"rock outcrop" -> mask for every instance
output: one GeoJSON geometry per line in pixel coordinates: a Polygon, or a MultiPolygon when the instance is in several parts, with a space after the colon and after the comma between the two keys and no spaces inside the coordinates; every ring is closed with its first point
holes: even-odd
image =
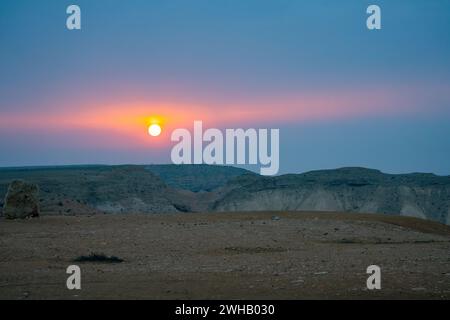
{"type": "Polygon", "coordinates": [[[6,194],[8,185],[11,181],[20,179],[40,185],[39,204],[41,215],[90,215],[100,213],[171,213],[178,212],[175,205],[169,199],[178,199],[178,191],[168,187],[159,177],[153,174],[142,166],[79,166],[7,169],[0,170],[0,195],[6,194]]]}
{"type": "Polygon", "coordinates": [[[306,211],[337,211],[367,213],[378,213],[410,216],[427,219],[449,224],[450,200],[450,177],[423,173],[401,174],[385,174],[377,170],[361,168],[340,168],[342,169],[313,171],[301,174],[291,174],[274,177],[250,176],[241,176],[231,181],[222,192],[222,196],[215,201],[210,210],[215,211],[263,211],[267,210],[306,211]]]}
{"type": "Polygon", "coordinates": [[[28,183],[24,181],[20,180],[15,180],[9,185],[7,193],[5,199],[3,209],[3,214],[5,218],[12,219],[21,219],[29,217],[35,217],[39,216],[39,189],[37,185],[32,183],[28,183]]]}
{"type": "Polygon", "coordinates": [[[222,166],[190,165],[157,165],[135,166],[82,166],[0,169],[0,196],[6,194],[8,185],[12,180],[21,179],[39,185],[41,190],[39,202],[42,215],[74,215],[102,213],[157,213],[235,211],[329,211],[371,213],[412,216],[450,224],[450,176],[439,176],[427,173],[395,174],[386,174],[376,170],[361,168],[343,168],[332,170],[323,170],[269,177],[262,176],[237,168],[222,166]]]}

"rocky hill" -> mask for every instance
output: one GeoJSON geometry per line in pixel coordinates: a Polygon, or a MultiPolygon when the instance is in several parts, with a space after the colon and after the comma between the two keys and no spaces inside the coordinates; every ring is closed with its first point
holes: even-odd
{"type": "Polygon", "coordinates": [[[376,170],[361,168],[344,168],[332,170],[313,171],[301,174],[291,174],[273,177],[264,177],[242,169],[223,166],[191,165],[149,165],[145,166],[87,166],[35,168],[22,168],[0,169],[0,208],[9,183],[13,180],[21,179],[37,184],[40,189],[40,206],[42,214],[52,214],[141,213],[201,212],[212,211],[264,211],[271,210],[296,211],[300,210],[357,212],[412,216],[450,224],[450,177],[423,173],[401,174],[385,174],[376,170]]]}
{"type": "Polygon", "coordinates": [[[229,166],[216,166],[200,164],[186,165],[169,165],[150,165],[145,167],[146,169],[160,177],[166,184],[173,188],[189,190],[195,192],[200,192],[204,191],[208,192],[225,185],[232,178],[246,174],[257,175],[252,172],[247,170],[229,166]]]}
{"type": "Polygon", "coordinates": [[[168,200],[167,196],[178,191],[171,189],[155,175],[141,166],[84,166],[65,167],[6,169],[0,170],[0,198],[2,200],[10,180],[21,179],[37,184],[40,189],[40,205],[42,214],[90,214],[103,212],[114,213],[178,212],[173,203],[168,200]]]}
{"type": "Polygon", "coordinates": [[[340,168],[342,169],[314,171],[301,174],[292,174],[273,177],[251,176],[242,176],[233,180],[224,188],[223,195],[213,204],[211,209],[215,211],[234,211],[285,210],[290,211],[305,210],[359,212],[393,214],[418,217],[450,224],[450,177],[419,173],[394,175],[390,174],[385,174],[377,170],[361,168],[340,168]]]}

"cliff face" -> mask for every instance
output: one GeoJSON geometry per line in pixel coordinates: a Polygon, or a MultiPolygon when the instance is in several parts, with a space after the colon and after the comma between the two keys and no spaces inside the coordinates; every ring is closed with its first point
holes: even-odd
{"type": "Polygon", "coordinates": [[[5,192],[10,179],[22,179],[37,184],[41,190],[39,199],[42,215],[60,215],[107,213],[141,213],[164,212],[179,212],[167,197],[170,193],[177,194],[177,191],[170,188],[158,177],[141,166],[87,166],[83,167],[62,167],[27,169],[0,170],[0,194],[5,192]]]}
{"type": "Polygon", "coordinates": [[[344,168],[333,170],[314,171],[301,174],[292,174],[273,177],[265,177],[236,168],[220,166],[168,166],[101,166],[22,169],[0,169],[0,202],[6,193],[7,187],[13,179],[23,179],[39,186],[41,214],[139,213],[203,212],[214,211],[249,211],[288,210],[358,212],[413,216],[450,224],[450,177],[438,176],[431,174],[414,174],[392,175],[375,170],[360,168],[344,168]]]}
{"type": "Polygon", "coordinates": [[[287,175],[270,178],[264,177],[243,177],[230,181],[223,191],[223,196],[212,205],[213,211],[237,211],[272,210],[305,210],[338,211],[394,214],[412,216],[433,220],[449,224],[450,200],[450,177],[442,177],[431,174],[412,174],[396,175],[384,174],[379,171],[361,168],[341,168],[343,169],[316,171],[295,175],[287,175]]]}

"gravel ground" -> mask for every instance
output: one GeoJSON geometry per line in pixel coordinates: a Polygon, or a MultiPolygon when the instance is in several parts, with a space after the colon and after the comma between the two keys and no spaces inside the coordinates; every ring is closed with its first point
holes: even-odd
{"type": "Polygon", "coordinates": [[[248,213],[218,213],[196,214],[59,216],[51,216],[19,221],[0,220],[0,299],[357,299],[450,299],[450,227],[425,220],[395,216],[334,213],[252,212],[248,213]],[[93,252],[117,256],[125,261],[121,263],[72,262],[76,258],[93,252]],[[66,268],[74,263],[81,267],[81,290],[67,290],[66,285],[66,268]],[[366,290],[366,267],[374,264],[381,267],[381,290],[366,290]]]}

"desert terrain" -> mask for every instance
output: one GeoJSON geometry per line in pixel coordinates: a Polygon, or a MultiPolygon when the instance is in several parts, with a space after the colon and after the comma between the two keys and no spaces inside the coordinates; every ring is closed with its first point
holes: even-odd
{"type": "Polygon", "coordinates": [[[92,165],[82,166],[0,168],[0,216],[4,205],[4,197],[11,182],[18,179],[35,184],[40,190],[39,201],[40,215],[80,215],[100,213],[128,214],[218,212],[295,211],[328,211],[409,216],[435,221],[450,225],[450,176],[439,176],[429,173],[388,174],[372,169],[354,167],[313,171],[297,174],[288,174],[271,177],[262,176],[246,170],[229,166],[203,165],[126,165],[113,166],[92,165]]]}
{"type": "Polygon", "coordinates": [[[408,217],[373,214],[310,212],[279,212],[186,213],[144,214],[106,214],[62,216],[42,216],[38,218],[19,220],[0,219],[0,299],[357,299],[450,299],[450,227],[439,223],[408,217]],[[81,267],[81,290],[67,290],[66,285],[66,267],[75,263],[81,267]],[[367,290],[366,285],[366,268],[373,263],[381,267],[381,290],[367,290]],[[124,259],[122,263],[74,262],[76,258],[91,253],[99,253],[124,259]]]}

